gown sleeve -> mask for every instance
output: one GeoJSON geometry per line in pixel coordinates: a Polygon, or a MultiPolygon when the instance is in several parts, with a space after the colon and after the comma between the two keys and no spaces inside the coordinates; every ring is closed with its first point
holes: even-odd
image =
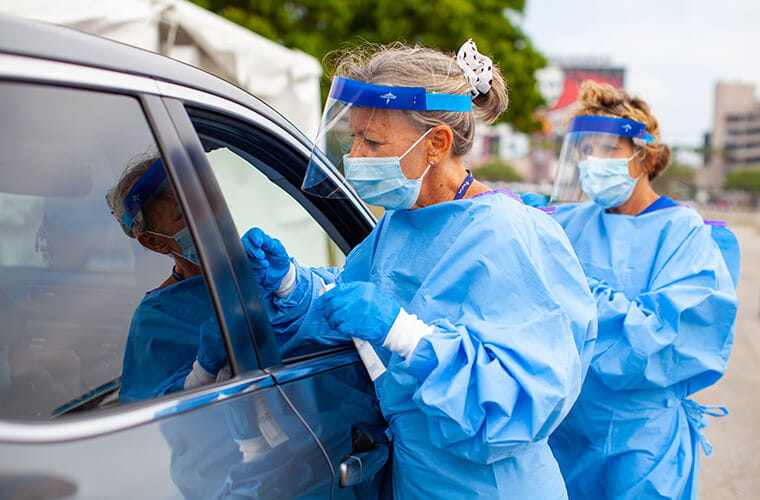
{"type": "Polygon", "coordinates": [[[500,220],[498,214],[472,221],[421,286],[409,309],[434,328],[433,333],[422,338],[410,357],[399,365],[400,370],[415,381],[413,400],[428,422],[433,445],[473,461],[488,463],[511,456],[533,443],[547,438],[565,416],[578,396],[596,337],[595,309],[583,272],[562,229],[545,214],[537,213],[523,220],[500,220]]]}
{"type": "Polygon", "coordinates": [[[341,273],[341,269],[337,267],[329,268],[309,268],[298,265],[293,259],[296,271],[296,285],[290,294],[286,297],[282,298],[269,294],[264,299],[268,304],[267,308],[274,333],[291,337],[300,327],[313,299],[319,296],[325,285],[334,283],[341,273]]]}
{"type": "MultiPolygon", "coordinates": [[[[347,281],[367,281],[371,258],[378,227],[369,236],[352,250],[347,257],[345,268],[336,267],[326,268],[309,268],[298,265],[293,259],[296,270],[296,286],[287,297],[279,298],[271,294],[264,297],[274,332],[278,337],[278,341],[284,354],[290,353],[295,354],[302,349],[314,344],[321,345],[346,344],[346,338],[333,335],[326,326],[321,313],[311,308],[311,304],[321,293],[325,285],[347,281]]],[[[384,225],[382,219],[377,227],[384,225]]]]}
{"type": "Polygon", "coordinates": [[[184,378],[190,370],[198,349],[199,327],[199,319],[190,315],[187,310],[196,311],[198,316],[204,316],[206,312],[212,314],[210,308],[203,303],[203,297],[196,293],[194,288],[184,287],[184,293],[179,293],[175,290],[162,290],[146,295],[133,315],[124,355],[119,396],[124,403],[155,397],[182,389],[184,378]],[[186,302],[180,301],[177,296],[186,302]]]}
{"type": "Polygon", "coordinates": [[[684,235],[671,234],[663,243],[661,268],[655,270],[650,289],[638,296],[630,298],[612,287],[608,282],[589,276],[589,283],[596,300],[599,319],[599,334],[593,368],[602,375],[601,380],[613,390],[648,389],[662,388],[683,382],[687,383],[687,396],[714,383],[724,374],[733,340],[737,307],[737,300],[733,283],[720,253],[705,227],[700,225],[692,228],[684,235]],[[665,247],[668,241],[675,242],[665,247]]]}
{"type": "Polygon", "coordinates": [[[348,281],[367,281],[372,248],[372,238],[367,238],[361,243],[347,256],[345,268],[297,268],[297,283],[292,293],[287,298],[274,298],[270,315],[274,332],[281,347],[280,351],[283,356],[294,356],[311,352],[315,347],[346,344],[348,341],[344,336],[334,333],[325,322],[322,312],[310,306],[321,293],[326,284],[348,281]]]}

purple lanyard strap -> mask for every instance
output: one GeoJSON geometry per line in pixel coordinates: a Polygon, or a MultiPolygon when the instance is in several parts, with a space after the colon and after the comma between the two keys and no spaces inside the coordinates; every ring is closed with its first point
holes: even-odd
{"type": "Polygon", "coordinates": [[[472,173],[467,169],[467,176],[461,184],[458,189],[453,199],[456,200],[462,199],[468,189],[472,183],[474,179],[472,173]]]}

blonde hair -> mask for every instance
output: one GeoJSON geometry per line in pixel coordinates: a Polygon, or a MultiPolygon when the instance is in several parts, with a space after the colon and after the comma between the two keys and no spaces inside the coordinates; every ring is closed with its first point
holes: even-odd
{"type": "Polygon", "coordinates": [[[644,152],[643,165],[653,165],[648,171],[649,180],[653,180],[669,167],[671,160],[671,152],[669,147],[661,142],[659,124],[646,102],[608,84],[602,84],[592,81],[586,81],[581,84],[576,107],[569,115],[568,119],[576,116],[589,115],[606,116],[629,119],[642,123],[646,126],[646,131],[653,137],[653,141],[642,146],[634,143],[636,149],[644,152]]]}
{"type": "MultiPolygon", "coordinates": [[[[399,42],[386,45],[376,46],[369,44],[330,54],[336,61],[335,75],[371,84],[395,86],[424,87],[428,93],[436,93],[470,95],[471,87],[453,55],[444,53],[438,50],[419,46],[408,46],[399,42]]],[[[493,78],[491,90],[472,99],[473,112],[433,111],[403,111],[417,130],[422,132],[439,125],[448,125],[455,135],[451,153],[459,158],[472,149],[476,119],[484,123],[493,123],[508,106],[508,96],[505,82],[499,69],[493,64],[493,78]]]]}

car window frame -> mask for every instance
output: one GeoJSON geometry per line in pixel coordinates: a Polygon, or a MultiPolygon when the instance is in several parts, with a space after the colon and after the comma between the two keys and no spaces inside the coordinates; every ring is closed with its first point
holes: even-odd
{"type": "Polygon", "coordinates": [[[265,309],[259,285],[250,274],[248,261],[237,233],[232,216],[228,209],[210,165],[205,156],[202,145],[182,102],[176,98],[162,97],[161,101],[177,135],[176,139],[181,142],[184,155],[182,167],[193,172],[197,183],[191,189],[194,203],[204,205],[203,220],[215,222],[213,234],[198,233],[197,249],[202,255],[201,247],[215,247],[225,255],[225,261],[213,263],[218,273],[223,265],[224,284],[233,289],[240,307],[234,319],[235,323],[222,328],[230,334],[227,338],[234,356],[243,353],[254,356],[256,360],[255,367],[249,362],[233,366],[233,374],[245,373],[251,369],[260,369],[279,362],[279,353],[273,339],[269,319],[265,309]],[[270,339],[270,343],[256,342],[255,338],[270,339]]]}
{"type": "MultiPolygon", "coordinates": [[[[140,103],[162,156],[166,159],[165,166],[178,195],[184,214],[189,212],[189,200],[197,204],[198,220],[211,221],[211,211],[206,200],[202,196],[202,187],[199,182],[187,183],[178,178],[175,168],[180,168],[184,175],[194,171],[194,162],[190,161],[181,139],[182,135],[176,130],[162,98],[175,99],[187,93],[209,95],[204,92],[151,78],[107,69],[83,66],[72,63],[39,59],[32,57],[0,53],[0,62],[4,63],[0,78],[4,80],[102,92],[133,97],[140,103]]],[[[220,320],[220,328],[227,347],[233,374],[255,371],[261,369],[247,321],[241,317],[244,311],[251,309],[252,304],[242,305],[244,300],[235,288],[235,282],[223,279],[219,274],[235,279],[226,262],[208,262],[214,240],[193,234],[194,244],[205,249],[197,248],[200,256],[208,290],[220,320]],[[240,306],[235,308],[236,314],[228,307],[220,308],[219,297],[232,297],[236,295],[240,306]]],[[[197,223],[187,221],[192,233],[201,229],[197,223]]],[[[263,312],[263,303],[259,307],[263,312]]]]}
{"type": "MultiPolygon", "coordinates": [[[[351,190],[340,180],[348,195],[344,198],[328,199],[312,196],[301,190],[301,183],[305,174],[311,150],[302,137],[293,136],[287,128],[260,116],[264,123],[254,121],[218,108],[206,106],[198,102],[186,101],[182,109],[172,107],[169,111],[175,121],[187,120],[192,130],[183,130],[185,143],[194,143],[196,167],[211,205],[215,208],[218,227],[226,227],[227,245],[231,255],[238,254],[233,263],[241,272],[237,273],[237,279],[241,292],[261,294],[259,286],[248,269],[248,262],[237,234],[232,215],[229,211],[224,195],[213,173],[213,168],[204,154],[202,144],[194,123],[200,120],[212,121],[221,127],[227,127],[237,132],[244,131],[259,138],[265,137],[280,154],[271,154],[285,168],[279,171],[264,161],[250,164],[282,189],[306,210],[345,254],[366,237],[374,226],[375,218],[365,205],[350,196],[351,190]]],[[[268,317],[264,311],[265,326],[252,325],[253,338],[263,369],[281,372],[283,362],[268,317]]],[[[349,345],[319,350],[288,359],[288,365],[297,364],[314,358],[327,357],[354,347],[349,345]]],[[[233,144],[243,150],[249,152],[245,147],[233,144]]]]}
{"type": "MultiPolygon", "coordinates": [[[[275,161],[279,162],[284,168],[280,171],[272,167],[271,162],[263,161],[259,164],[251,164],[272,182],[278,186],[306,210],[346,255],[367,236],[376,222],[375,217],[362,202],[358,202],[350,197],[327,199],[311,195],[302,190],[301,186],[309,160],[311,145],[305,146],[285,129],[274,130],[264,127],[259,124],[246,122],[238,117],[188,104],[186,108],[192,122],[214,120],[217,124],[246,131],[246,135],[254,135],[265,139],[278,153],[270,153],[275,161]]],[[[249,152],[246,148],[233,140],[231,143],[244,151],[249,152]]],[[[346,194],[351,192],[346,185],[346,194]]]]}
{"type": "MultiPolygon", "coordinates": [[[[260,101],[250,98],[251,103],[242,104],[222,95],[210,94],[204,90],[137,74],[131,74],[104,68],[83,66],[73,63],[5,53],[0,53],[0,61],[6,62],[0,70],[0,80],[95,91],[133,97],[140,102],[161,153],[167,159],[166,168],[178,192],[184,213],[199,214],[200,206],[188,211],[188,200],[197,199],[203,206],[204,217],[210,217],[213,202],[225,204],[218,187],[215,196],[202,202],[203,186],[194,181],[191,187],[178,178],[177,169],[195,172],[200,176],[212,174],[198,137],[193,128],[186,107],[212,113],[248,126],[267,127],[276,136],[293,142],[293,149],[297,151],[302,176],[307,164],[312,143],[290,123],[260,101]],[[178,131],[173,121],[184,122],[184,129],[178,131]]],[[[244,352],[245,359],[254,361],[242,367],[238,364],[236,375],[231,381],[173,394],[107,410],[84,414],[76,419],[94,420],[105,413],[121,415],[100,431],[105,433],[107,428],[117,430],[123,425],[138,425],[151,420],[151,408],[178,402],[187,410],[204,403],[196,395],[217,387],[221,398],[226,398],[225,387],[247,380],[254,381],[285,369],[280,363],[278,354],[257,363],[255,336],[248,329],[234,329],[243,340],[241,349],[238,345],[227,346],[234,359],[244,352]]],[[[344,199],[330,200],[308,196],[296,188],[297,194],[309,199],[325,217],[327,224],[322,226],[331,233],[342,229],[332,225],[326,214],[338,207],[354,214],[353,224],[343,224],[343,233],[349,249],[363,239],[376,222],[374,215],[341,180],[346,195],[344,199]],[[352,235],[344,227],[360,227],[359,234],[352,235]]],[[[232,280],[215,279],[214,269],[230,266],[230,261],[211,264],[208,249],[198,249],[207,275],[207,286],[211,294],[221,287],[235,287],[235,273],[231,273],[232,280]]],[[[350,346],[314,353],[321,358],[342,357],[347,349],[352,350],[352,357],[358,359],[350,346]]],[[[227,344],[232,333],[227,323],[220,325],[227,344]]],[[[305,356],[287,360],[290,364],[299,365],[313,356],[305,356]]],[[[254,306],[238,295],[242,310],[248,311],[254,306]]],[[[232,240],[232,248],[242,251],[242,246],[236,235],[232,240]]],[[[52,421],[34,425],[57,425],[63,421],[52,421]]],[[[201,235],[200,248],[209,239],[201,235]]],[[[229,242],[225,240],[223,248],[230,248],[229,242]]],[[[235,227],[229,215],[230,227],[235,227]]]]}
{"type": "MultiPolygon", "coordinates": [[[[233,328],[239,325],[245,310],[250,308],[250,304],[244,307],[240,296],[229,278],[233,274],[229,268],[226,251],[218,251],[220,247],[212,244],[219,240],[218,232],[208,225],[212,212],[205,197],[193,165],[167,112],[156,81],[150,78],[105,69],[84,67],[65,62],[41,60],[24,56],[0,54],[0,60],[16,63],[4,70],[0,70],[0,80],[14,83],[80,90],[133,98],[139,105],[162,156],[171,182],[176,191],[199,253],[208,291],[213,301],[233,369],[233,374],[246,373],[245,379],[257,385],[272,383],[269,375],[261,369],[255,354],[255,347],[248,329],[233,328]],[[221,298],[227,299],[228,304],[221,308],[219,303],[221,298]]],[[[213,402],[202,395],[208,393],[210,386],[205,385],[199,388],[167,395],[128,405],[120,405],[111,409],[83,414],[75,420],[93,421],[103,417],[108,422],[101,431],[135,425],[161,417],[145,409],[163,407],[168,415],[174,405],[180,403],[184,411],[213,402]],[[138,420],[132,421],[124,416],[130,413],[138,420]]],[[[4,429],[9,425],[17,429],[38,429],[45,425],[55,428],[46,439],[63,440],[69,439],[67,419],[41,422],[18,422],[11,425],[12,420],[0,419],[0,426],[4,429]]],[[[239,377],[234,378],[220,387],[235,386],[222,399],[247,390],[239,377]]],[[[29,434],[21,431],[17,440],[29,442],[29,434]]],[[[77,433],[84,437],[86,431],[83,426],[77,433]]],[[[5,438],[8,433],[0,432],[5,438]]]]}
{"type": "Polygon", "coordinates": [[[198,169],[198,156],[206,160],[198,137],[188,134],[187,127],[192,127],[187,116],[177,111],[183,110],[181,102],[174,98],[142,94],[140,98],[162,154],[168,175],[175,189],[201,261],[201,265],[226,347],[233,376],[258,370],[264,365],[260,362],[261,357],[253,340],[252,323],[248,316],[252,314],[265,314],[263,303],[259,294],[241,289],[233,262],[240,259],[235,245],[230,243],[231,216],[228,222],[215,216],[216,212],[206,194],[205,184],[209,182],[208,173],[203,168],[198,169]]]}

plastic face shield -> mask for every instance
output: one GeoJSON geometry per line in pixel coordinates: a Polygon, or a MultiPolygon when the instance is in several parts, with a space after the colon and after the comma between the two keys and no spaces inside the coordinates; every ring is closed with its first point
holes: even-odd
{"type": "Polygon", "coordinates": [[[357,151],[362,149],[354,141],[369,141],[372,137],[373,121],[376,125],[380,116],[387,116],[387,110],[418,111],[430,111],[437,110],[471,112],[471,95],[458,95],[427,93],[424,87],[402,87],[371,84],[334,76],[323,113],[322,120],[302,186],[303,190],[311,194],[322,197],[344,197],[346,193],[338,180],[344,177],[343,155],[348,154],[355,145],[357,151]]]}
{"type": "Polygon", "coordinates": [[[578,165],[582,161],[591,156],[599,158],[617,157],[616,151],[622,141],[632,144],[635,150],[643,145],[653,141],[653,137],[646,131],[646,127],[643,123],[621,118],[602,116],[578,116],[569,120],[556,168],[550,203],[567,202],[575,202],[581,200],[582,194],[578,165]]]}
{"type": "Polygon", "coordinates": [[[142,176],[137,180],[128,193],[122,204],[123,211],[121,217],[121,222],[131,231],[134,224],[143,207],[147,205],[154,197],[168,186],[167,175],[161,158],[157,158],[150,166],[142,176]]]}

